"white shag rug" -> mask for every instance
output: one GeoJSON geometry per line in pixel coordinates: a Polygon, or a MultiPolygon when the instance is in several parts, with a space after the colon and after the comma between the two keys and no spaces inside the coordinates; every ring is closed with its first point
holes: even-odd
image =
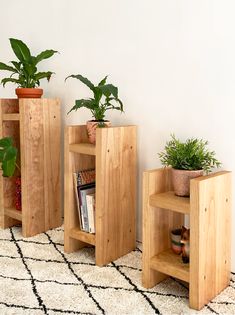
{"type": "Polygon", "coordinates": [[[229,287],[199,312],[189,309],[188,304],[188,289],[176,280],[169,278],[152,289],[147,290],[141,286],[141,246],[129,254],[117,260],[105,267],[96,267],[94,263],[94,248],[86,248],[71,254],[65,254],[63,248],[63,228],[58,228],[28,239],[22,238],[20,226],[0,231],[0,314],[23,314],[38,315],[47,314],[51,315],[62,314],[108,314],[112,315],[131,314],[168,314],[235,314],[235,274],[231,274],[231,282],[229,287]]]}

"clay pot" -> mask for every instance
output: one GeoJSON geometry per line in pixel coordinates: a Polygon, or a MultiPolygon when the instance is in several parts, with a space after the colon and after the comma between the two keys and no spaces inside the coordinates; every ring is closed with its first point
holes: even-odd
{"type": "Polygon", "coordinates": [[[95,144],[96,142],[96,129],[98,128],[107,127],[111,126],[111,122],[109,121],[97,121],[93,120],[91,121],[87,121],[86,127],[87,125],[87,130],[89,141],[91,144],[95,144]]]}
{"type": "Polygon", "coordinates": [[[172,168],[172,182],[174,191],[177,196],[179,196],[186,197],[190,195],[190,179],[197,178],[195,177],[203,176],[203,170],[180,170],[172,168]]]}
{"type": "Polygon", "coordinates": [[[178,228],[180,229],[175,229],[171,231],[171,248],[174,253],[179,255],[180,253],[181,255],[182,250],[181,237],[181,233],[182,229],[178,228]]]}
{"type": "Polygon", "coordinates": [[[20,98],[41,98],[41,97],[43,94],[43,89],[37,88],[17,88],[16,87],[15,92],[19,99],[20,98]]]}

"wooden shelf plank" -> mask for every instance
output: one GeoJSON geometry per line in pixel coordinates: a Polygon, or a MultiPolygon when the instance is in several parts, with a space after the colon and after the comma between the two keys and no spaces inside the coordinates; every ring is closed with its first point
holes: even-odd
{"type": "Polygon", "coordinates": [[[8,216],[9,217],[13,218],[19,221],[22,221],[22,211],[17,210],[13,208],[5,208],[4,211],[4,215],[8,216]]]}
{"type": "Polygon", "coordinates": [[[70,144],[69,146],[69,150],[73,152],[82,154],[91,155],[96,155],[96,149],[95,145],[88,143],[80,143],[78,144],[70,144]]]}
{"type": "Polygon", "coordinates": [[[150,262],[150,266],[151,268],[160,272],[171,276],[184,281],[189,282],[189,264],[183,264],[181,255],[177,255],[173,253],[171,249],[169,249],[151,258],[150,262]]]}
{"type": "Polygon", "coordinates": [[[20,119],[20,114],[18,113],[9,113],[7,114],[3,114],[3,121],[19,121],[20,119]]]}
{"type": "Polygon", "coordinates": [[[150,206],[155,207],[166,209],[169,209],[180,213],[189,214],[190,212],[190,199],[187,197],[180,197],[175,195],[173,191],[168,191],[168,192],[151,195],[149,200],[150,206]]]}
{"type": "Polygon", "coordinates": [[[95,234],[93,234],[82,231],[78,228],[72,228],[70,231],[70,237],[81,241],[92,245],[95,245],[95,234]]]}

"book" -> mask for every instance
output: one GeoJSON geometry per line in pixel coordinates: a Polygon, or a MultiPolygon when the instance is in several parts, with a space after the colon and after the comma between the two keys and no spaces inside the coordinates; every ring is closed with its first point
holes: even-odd
{"type": "Polygon", "coordinates": [[[89,229],[89,233],[95,233],[95,193],[91,193],[93,194],[87,194],[86,197],[87,209],[88,213],[89,229]]]}
{"type": "Polygon", "coordinates": [[[81,230],[83,230],[84,223],[82,222],[83,220],[80,209],[80,205],[78,193],[77,184],[77,173],[73,173],[74,188],[75,196],[77,207],[78,214],[79,220],[79,222],[81,230]]]}
{"type": "Polygon", "coordinates": [[[87,206],[86,197],[87,194],[90,194],[95,192],[95,183],[86,185],[79,186],[77,187],[78,191],[79,200],[80,204],[80,208],[83,225],[82,228],[83,226],[84,231],[89,232],[89,222],[87,206]]]}
{"type": "Polygon", "coordinates": [[[77,206],[78,214],[79,219],[80,229],[84,231],[89,232],[89,222],[87,209],[86,198],[87,191],[88,189],[88,193],[93,193],[95,188],[95,169],[87,169],[89,170],[84,170],[73,173],[74,189],[75,193],[75,197],[77,206]]]}

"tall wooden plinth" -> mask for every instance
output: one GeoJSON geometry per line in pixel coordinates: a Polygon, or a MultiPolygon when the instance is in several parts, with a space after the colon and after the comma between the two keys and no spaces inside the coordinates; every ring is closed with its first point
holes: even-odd
{"type": "Polygon", "coordinates": [[[17,164],[20,166],[20,173],[18,170],[15,175],[21,175],[21,187],[22,211],[15,210],[15,176],[11,178],[4,178],[0,175],[0,227],[6,228],[22,222],[22,233],[25,238],[43,232],[61,225],[60,184],[60,101],[56,99],[0,99],[0,137],[11,136],[19,151],[17,164]]]}
{"type": "Polygon", "coordinates": [[[65,221],[65,252],[72,252],[89,244],[95,246],[96,265],[103,266],[135,249],[136,235],[135,223],[136,219],[136,126],[111,127],[107,128],[98,128],[96,132],[96,145],[89,144],[87,136],[86,126],[68,126],[65,130],[65,182],[64,187],[65,191],[64,195],[65,221]],[[78,218],[78,211],[75,198],[73,183],[73,173],[84,169],[96,168],[96,204],[95,219],[96,233],[92,234],[81,231],[78,218]]]}

